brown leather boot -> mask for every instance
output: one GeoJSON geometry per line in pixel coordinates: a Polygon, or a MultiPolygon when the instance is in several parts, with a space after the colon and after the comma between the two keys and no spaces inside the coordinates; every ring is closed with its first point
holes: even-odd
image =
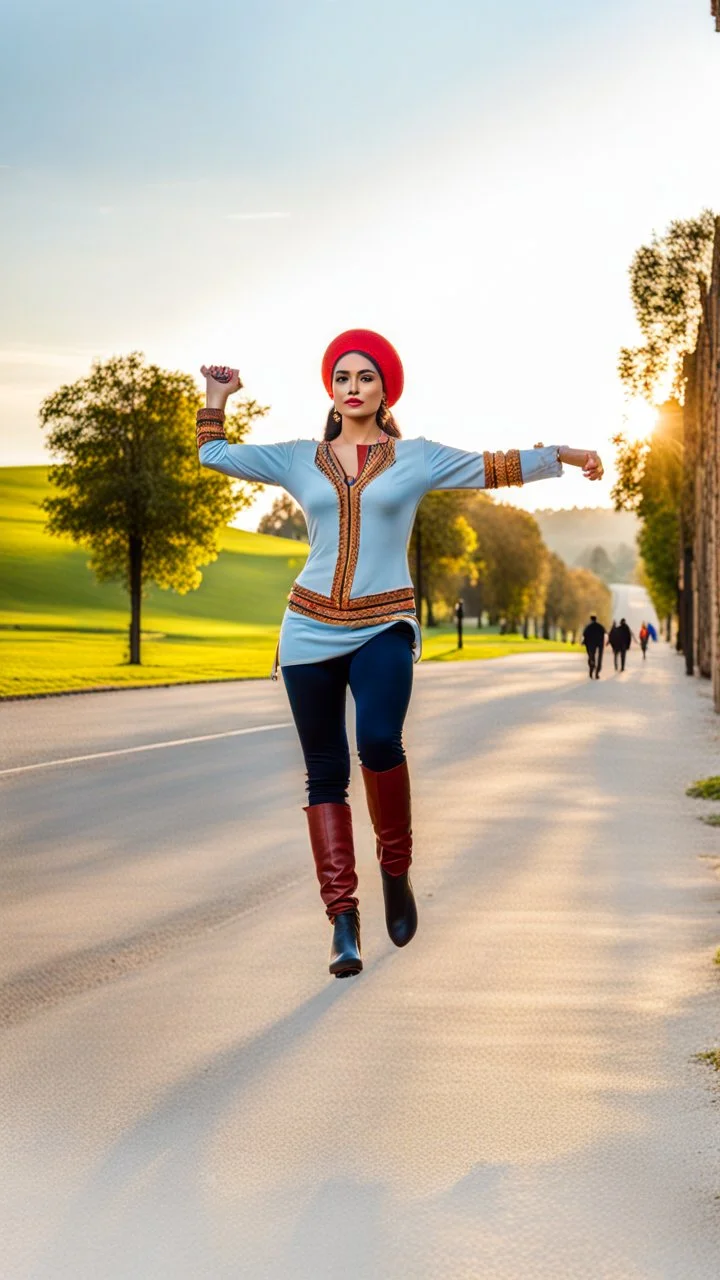
{"type": "Polygon", "coordinates": [[[329,971],[337,977],[346,977],[359,973],[363,967],[360,949],[360,933],[354,848],[351,810],[348,805],[340,803],[325,803],[305,807],[311,844],[322,898],[328,916],[333,926],[329,971]]]}
{"type": "Polygon", "coordinates": [[[407,763],[403,763],[390,770],[376,772],[361,766],[366,792],[368,808],[376,837],[376,848],[381,871],[388,934],[395,945],[401,948],[411,940],[417,930],[417,910],[409,874],[412,857],[412,841],[410,787],[407,763]]]}

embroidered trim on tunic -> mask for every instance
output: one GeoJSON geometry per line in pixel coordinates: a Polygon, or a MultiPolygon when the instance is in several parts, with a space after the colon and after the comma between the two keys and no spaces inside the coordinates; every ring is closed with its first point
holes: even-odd
{"type": "Polygon", "coordinates": [[[414,593],[412,586],[404,587],[385,592],[356,597],[340,606],[330,598],[310,590],[296,583],[292,588],[288,598],[288,609],[325,623],[352,628],[374,625],[390,621],[399,614],[416,616],[414,593]]]}
{"type": "Polygon", "coordinates": [[[218,439],[222,440],[227,439],[226,435],[224,431],[213,430],[207,422],[202,428],[198,427],[196,434],[197,448],[201,448],[207,442],[218,439]]]}
{"type": "Polygon", "coordinates": [[[225,416],[224,410],[218,408],[207,407],[196,410],[196,436],[198,449],[211,440],[218,439],[225,439],[226,435],[224,426],[225,416]]]}
{"type": "Polygon", "coordinates": [[[348,608],[350,604],[350,595],[359,552],[361,517],[361,495],[370,482],[395,462],[395,446],[393,438],[388,438],[383,444],[371,446],[364,466],[352,485],[348,485],[339,463],[335,457],[329,442],[322,442],[318,447],[315,458],[316,465],[334,486],[338,498],[339,516],[339,540],[338,553],[331,591],[330,604],[338,608],[348,608]]]}

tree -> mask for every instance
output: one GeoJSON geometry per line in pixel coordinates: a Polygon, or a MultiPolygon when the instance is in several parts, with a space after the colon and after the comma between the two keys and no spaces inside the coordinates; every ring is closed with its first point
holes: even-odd
{"type": "Polygon", "coordinates": [[[613,564],[607,552],[603,546],[599,545],[592,548],[586,556],[584,556],[580,567],[584,567],[588,569],[597,577],[607,583],[611,581],[613,576],[613,564]]]}
{"type": "Polygon", "coordinates": [[[679,573],[683,546],[682,501],[684,483],[682,410],[676,401],[669,401],[658,413],[657,426],[647,441],[627,442],[621,437],[616,437],[618,479],[612,491],[612,497],[617,510],[635,510],[641,519],[638,545],[650,594],[659,617],[670,617],[677,609],[680,586],[679,573]]]}
{"type": "Polygon", "coordinates": [[[569,614],[575,606],[569,603],[571,588],[570,571],[561,557],[551,552],[548,558],[548,574],[543,621],[543,638],[554,639],[558,628],[567,629],[569,614]]]}
{"type": "Polygon", "coordinates": [[[269,535],[282,537],[307,543],[308,535],[304,514],[301,509],[287,493],[283,493],[274,500],[270,511],[263,516],[257,525],[257,532],[269,535]]]}
{"type": "Polygon", "coordinates": [[[617,548],[612,566],[612,574],[611,581],[617,583],[628,583],[634,580],[634,573],[637,560],[637,549],[622,542],[617,548]]]}
{"type": "Polygon", "coordinates": [[[464,515],[464,498],[461,491],[440,490],[427,493],[419,505],[409,547],[409,558],[414,577],[418,577],[417,539],[420,532],[420,561],[421,591],[415,581],[418,598],[418,612],[421,617],[423,599],[426,605],[428,626],[436,625],[435,610],[439,605],[444,613],[456,597],[462,580],[477,581],[477,572],[474,557],[477,545],[476,535],[464,515]]]}
{"type": "MultiPolygon", "coordinates": [[[[146,364],[142,351],[94,362],[89,376],[61,387],[44,400],[40,409],[41,426],[49,429],[49,449],[60,461],[50,468],[49,479],[57,494],[44,501],[49,532],[67,535],[90,550],[90,566],[99,580],[121,580],[130,594],[130,664],[140,664],[141,599],[149,582],[185,593],[201,584],[199,567],[217,558],[219,530],[254,497],[258,486],[240,485],[200,467],[195,443],[195,415],[204,400],[190,375],[146,364]]],[[[268,412],[253,400],[244,402],[225,420],[229,440],[242,440],[252,421],[268,412]]]]}
{"type": "Polygon", "coordinates": [[[702,308],[701,290],[707,287],[711,273],[714,227],[714,213],[707,208],[697,218],[672,222],[662,237],[653,236],[649,245],[641,246],[634,255],[630,268],[631,296],[638,324],[646,342],[637,348],[621,348],[617,370],[630,395],[643,397],[654,404],[660,386],[668,376],[674,394],[682,400],[683,380],[683,356],[694,349],[702,308]]]}
{"type": "Polygon", "coordinates": [[[537,523],[529,513],[504,503],[491,501],[486,495],[476,494],[466,500],[467,519],[477,535],[478,545],[476,556],[481,577],[484,607],[496,616],[504,618],[511,629],[516,630],[521,619],[525,619],[534,612],[542,613],[548,551],[544,543],[537,523]]]}
{"type": "MultiPolygon", "coordinates": [[[[622,348],[619,359],[619,374],[630,396],[641,395],[653,405],[671,385],[680,425],[669,452],[678,453],[686,475],[679,485],[662,475],[669,450],[655,431],[652,446],[629,444],[622,435],[616,437],[621,468],[616,506],[645,512],[638,544],[645,558],[651,595],[658,611],[669,619],[676,609],[679,619],[677,648],[684,650],[688,675],[693,672],[696,601],[695,565],[703,545],[696,528],[697,475],[702,475],[703,459],[697,451],[698,436],[696,416],[699,337],[714,333],[716,324],[708,313],[708,299],[718,278],[718,246],[714,244],[720,220],[707,208],[697,218],[672,222],[662,237],[653,236],[651,243],[638,249],[630,268],[632,302],[645,344],[634,349],[622,348]],[[684,445],[689,444],[689,457],[683,460],[684,445]],[[677,557],[674,574],[671,568],[673,556],[677,557]],[[689,389],[689,404],[683,407],[689,389]]],[[[701,602],[708,594],[703,588],[701,602]]]]}
{"type": "Polygon", "coordinates": [[[566,609],[564,616],[564,625],[571,634],[573,640],[582,630],[592,614],[596,614],[600,622],[608,628],[611,622],[612,597],[607,585],[589,570],[582,568],[571,568],[569,572],[569,588],[566,609]]]}

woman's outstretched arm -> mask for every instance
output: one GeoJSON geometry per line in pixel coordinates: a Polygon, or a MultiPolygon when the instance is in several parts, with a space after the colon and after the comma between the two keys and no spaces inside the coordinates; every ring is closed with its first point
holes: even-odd
{"type": "Polygon", "coordinates": [[[424,439],[427,489],[478,488],[490,489],[527,483],[532,481],[557,477],[563,474],[563,464],[582,467],[584,476],[589,479],[600,479],[603,473],[602,463],[596,451],[573,449],[567,446],[552,446],[536,445],[533,449],[519,450],[474,452],[461,450],[424,439]]]}

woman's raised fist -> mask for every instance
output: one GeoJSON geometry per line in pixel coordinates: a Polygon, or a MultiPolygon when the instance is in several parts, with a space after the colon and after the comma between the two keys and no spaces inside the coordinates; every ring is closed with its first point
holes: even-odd
{"type": "Polygon", "coordinates": [[[227,366],[209,365],[203,365],[200,370],[206,379],[208,391],[221,389],[227,397],[242,388],[243,384],[240,378],[238,369],[227,366]]]}

